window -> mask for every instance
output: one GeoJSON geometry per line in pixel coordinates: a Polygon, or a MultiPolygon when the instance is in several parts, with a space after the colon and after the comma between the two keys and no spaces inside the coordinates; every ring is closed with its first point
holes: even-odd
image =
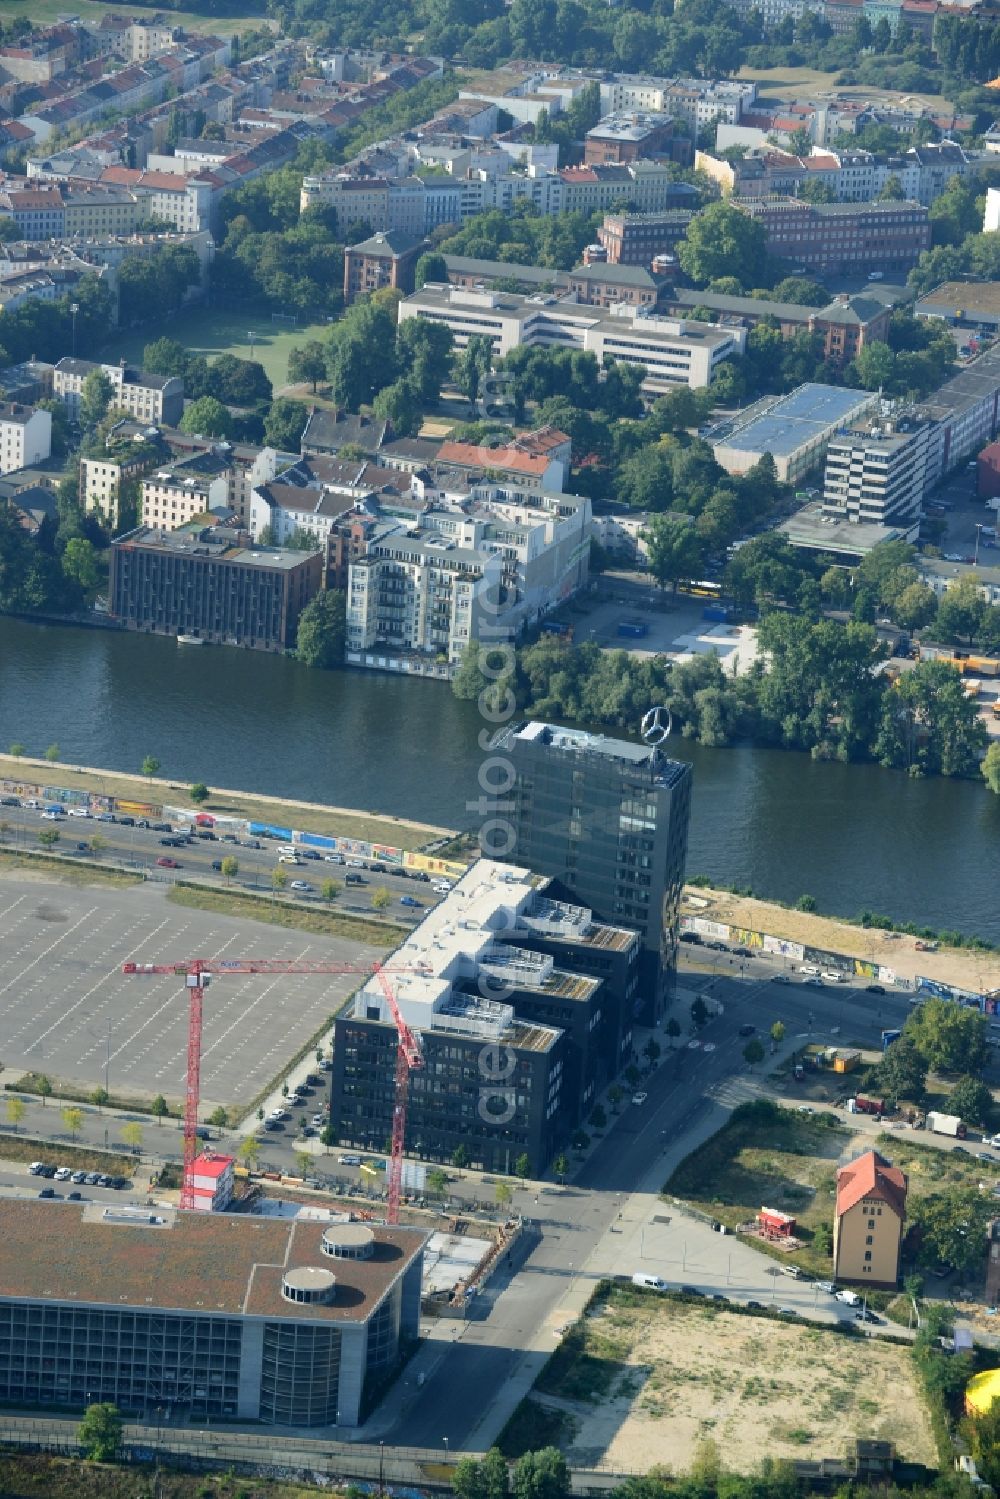
{"type": "Polygon", "coordinates": [[[871,1262],[872,1258],[872,1252],[870,1249],[865,1251],[864,1258],[866,1264],[871,1262]]]}

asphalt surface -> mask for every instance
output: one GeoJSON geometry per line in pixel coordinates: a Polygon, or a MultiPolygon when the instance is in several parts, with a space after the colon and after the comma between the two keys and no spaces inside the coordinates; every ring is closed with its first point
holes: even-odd
{"type": "MultiPolygon", "coordinates": [[[[359,973],[379,955],[377,949],[338,937],[317,936],[172,905],[163,886],[147,884],[119,889],[22,878],[17,872],[0,875],[0,946],[5,958],[0,982],[0,1029],[3,1065],[15,1075],[26,1068],[114,1093],[183,1098],[186,1072],[188,1003],[185,987],[174,975],[125,977],[122,963],[176,963],[195,957],[250,956],[357,963],[359,973]]],[[[292,1055],[322,1027],[360,980],[351,972],[319,976],[228,976],[214,981],[205,998],[201,1085],[204,1108],[252,1099],[278,1074],[292,1055]]]]}
{"type": "Polygon", "coordinates": [[[211,839],[194,837],[182,847],[164,846],[161,840],[173,834],[68,814],[54,821],[43,817],[43,809],[0,805],[0,823],[8,825],[2,841],[9,848],[40,849],[39,834],[57,829],[60,836],[53,852],[87,861],[95,855],[77,846],[99,837],[99,860],[154,874],[163,881],[196,877],[227,887],[269,891],[273,888],[272,876],[276,867],[284,868],[289,882],[299,879],[314,887],[311,892],[295,892],[301,900],[322,900],[322,883],[330,878],[343,888],[338,895],[337,909],[371,911],[371,893],[381,885],[390,891],[394,903],[383,913],[402,923],[420,918],[421,909],[401,905],[402,896],[419,901],[422,909],[441,899],[429,883],[391,870],[387,865],[382,872],[353,868],[321,859],[304,859],[299,866],[279,865],[279,842],[260,838],[259,850],[225,840],[221,835],[211,839]],[[230,881],[212,866],[230,856],[238,860],[238,873],[230,881]],[[364,885],[346,886],[345,875],[361,875],[364,885]],[[163,860],[171,860],[177,867],[159,863],[163,860]]]}

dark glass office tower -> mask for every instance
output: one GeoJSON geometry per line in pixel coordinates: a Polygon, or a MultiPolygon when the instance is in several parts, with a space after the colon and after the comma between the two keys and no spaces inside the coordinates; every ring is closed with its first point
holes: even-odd
{"type": "Polygon", "coordinates": [[[680,896],[685,869],[692,780],[691,767],[650,746],[533,721],[509,729],[498,742],[495,753],[509,756],[517,778],[509,797],[513,844],[503,852],[499,838],[482,852],[524,865],[561,882],[567,899],[590,907],[601,919],[640,931],[643,949],[639,990],[634,1017],[647,1024],[659,1018],[672,988],[676,965],[680,896]]]}

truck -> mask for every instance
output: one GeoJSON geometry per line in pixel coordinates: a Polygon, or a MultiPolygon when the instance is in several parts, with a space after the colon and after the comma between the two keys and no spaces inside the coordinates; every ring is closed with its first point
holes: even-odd
{"type": "Polygon", "coordinates": [[[887,1112],[886,1101],[881,1098],[858,1094],[857,1096],[847,1101],[847,1112],[851,1113],[877,1116],[887,1112]]]}
{"type": "Polygon", "coordinates": [[[645,622],[633,620],[621,620],[617,627],[617,633],[619,637],[636,638],[644,638],[648,633],[648,627],[645,622]]]}
{"type": "Polygon", "coordinates": [[[958,1116],[950,1115],[935,1111],[928,1111],[926,1118],[926,1127],[933,1132],[959,1139],[965,1139],[967,1134],[967,1127],[964,1121],[958,1116]]]}

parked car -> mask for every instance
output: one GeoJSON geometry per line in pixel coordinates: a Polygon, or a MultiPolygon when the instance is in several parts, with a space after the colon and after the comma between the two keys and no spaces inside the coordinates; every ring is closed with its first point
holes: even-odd
{"type": "Polygon", "coordinates": [[[748,1037],[755,1034],[756,1028],[754,1024],[750,1023],[745,1023],[739,1027],[738,1033],[740,1037],[748,1037]]]}
{"type": "Polygon", "coordinates": [[[21,806],[20,798],[16,796],[4,796],[0,798],[0,805],[6,806],[17,807],[21,806]]]}
{"type": "Polygon", "coordinates": [[[884,986],[880,984],[874,983],[865,986],[865,992],[880,995],[886,995],[886,990],[884,986]]]}
{"type": "Polygon", "coordinates": [[[38,1197],[42,1199],[54,1199],[57,1195],[55,1191],[51,1188],[47,1187],[39,1191],[38,1197]]]}
{"type": "Polygon", "coordinates": [[[60,1166],[55,1173],[55,1179],[61,1181],[70,1179],[72,1175],[72,1169],[66,1166],[60,1166]]]}
{"type": "Polygon", "coordinates": [[[156,860],[156,866],[173,869],[178,869],[183,866],[176,860],[170,857],[162,856],[156,860]]]}
{"type": "Polygon", "coordinates": [[[400,904],[408,907],[422,909],[423,905],[422,902],[408,895],[404,895],[400,897],[400,904]]]}
{"type": "Polygon", "coordinates": [[[91,819],[91,814],[89,809],[81,807],[73,807],[68,810],[68,816],[76,818],[91,819]]]}
{"type": "Polygon", "coordinates": [[[314,893],[314,886],[306,881],[297,879],[290,882],[290,889],[303,893],[314,893]]]}
{"type": "Polygon", "coordinates": [[[85,1184],[87,1177],[87,1171],[77,1170],[72,1172],[70,1180],[76,1184],[85,1184]]]}
{"type": "Polygon", "coordinates": [[[342,1165],[356,1167],[361,1165],[361,1155],[354,1153],[345,1153],[338,1156],[338,1164],[342,1165]]]}
{"type": "Polygon", "coordinates": [[[631,1101],[634,1106],[642,1106],[647,1100],[648,1094],[645,1092],[637,1092],[632,1095],[631,1101]]]}
{"type": "Polygon", "coordinates": [[[319,1112],[313,1115],[310,1122],[314,1127],[321,1128],[325,1127],[326,1121],[325,1115],[321,1112],[319,1112]]]}
{"type": "Polygon", "coordinates": [[[773,977],[772,982],[778,984],[786,985],[791,983],[791,980],[788,975],[781,973],[783,974],[778,974],[773,977]]]}
{"type": "Polygon", "coordinates": [[[343,865],[345,862],[344,855],[337,853],[331,853],[323,856],[325,862],[343,865]]]}

